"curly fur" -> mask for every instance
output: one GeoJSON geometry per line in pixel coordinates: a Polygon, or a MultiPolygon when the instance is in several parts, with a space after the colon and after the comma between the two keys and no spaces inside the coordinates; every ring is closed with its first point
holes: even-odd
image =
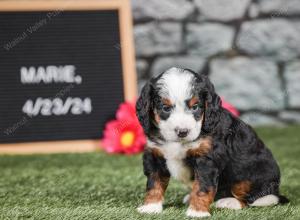
{"type": "MultiPolygon", "coordinates": [[[[221,107],[221,99],[216,93],[213,84],[209,81],[208,77],[202,74],[196,74],[193,70],[173,68],[163,73],[157,77],[152,79],[145,85],[137,102],[137,115],[142,126],[148,138],[148,147],[144,154],[144,170],[148,180],[147,189],[153,185],[152,173],[159,173],[161,175],[172,176],[172,171],[170,174],[167,164],[168,155],[164,155],[164,152],[168,152],[164,148],[171,146],[168,140],[163,136],[158,122],[154,118],[156,113],[161,111],[162,101],[163,98],[160,92],[161,86],[157,84],[164,75],[171,71],[176,72],[176,74],[191,74],[193,81],[184,83],[189,83],[191,96],[197,96],[202,104],[197,116],[194,115],[196,120],[203,125],[198,137],[193,141],[188,143],[184,142],[181,143],[183,149],[195,149],[195,146],[200,146],[202,140],[206,137],[210,137],[212,141],[210,150],[204,155],[191,155],[183,153],[181,159],[192,174],[190,181],[195,181],[199,182],[199,193],[204,195],[211,192],[215,192],[215,199],[234,197],[244,206],[258,203],[263,198],[272,196],[279,200],[273,199],[272,204],[289,202],[287,199],[279,194],[280,176],[280,170],[272,154],[250,126],[234,116],[225,109],[221,107]],[[156,157],[151,150],[153,148],[161,150],[162,156],[156,157]],[[202,116],[203,120],[199,120],[202,116]]],[[[162,120],[168,120],[162,114],[162,120]]],[[[267,202],[263,203],[259,204],[268,204],[267,202]]]]}

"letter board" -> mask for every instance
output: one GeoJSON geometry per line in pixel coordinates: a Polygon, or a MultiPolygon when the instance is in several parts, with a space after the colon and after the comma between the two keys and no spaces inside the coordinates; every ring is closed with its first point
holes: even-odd
{"type": "MultiPolygon", "coordinates": [[[[125,100],[132,100],[136,93],[136,81],[132,40],[130,9],[129,1],[120,1],[36,1],[0,2],[0,104],[0,124],[1,128],[0,139],[0,153],[1,147],[13,147],[7,143],[18,143],[31,142],[26,145],[33,146],[35,141],[42,148],[45,141],[100,140],[106,120],[113,118],[118,105],[125,100]]],[[[67,142],[53,142],[48,146],[58,147],[67,142]]],[[[93,149],[96,142],[82,142],[78,142],[83,148],[86,143],[93,143],[93,149]]],[[[75,147],[76,142],[72,142],[75,147]]]]}

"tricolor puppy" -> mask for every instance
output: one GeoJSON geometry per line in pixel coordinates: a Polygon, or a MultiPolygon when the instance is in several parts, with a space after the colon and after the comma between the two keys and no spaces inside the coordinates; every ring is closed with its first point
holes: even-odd
{"type": "Polygon", "coordinates": [[[171,177],[179,180],[191,188],[191,193],[183,199],[189,205],[186,215],[192,217],[203,217],[210,216],[210,206],[216,198],[216,208],[242,209],[247,206],[269,206],[287,202],[287,199],[279,194],[280,174],[279,168],[271,153],[259,138],[251,127],[232,115],[226,110],[222,108],[220,98],[215,92],[214,87],[205,75],[197,74],[189,69],[171,68],[149,82],[145,85],[137,102],[137,115],[147,137],[148,141],[143,158],[144,172],[147,177],[147,186],[144,204],[137,209],[142,213],[160,213],[163,208],[164,193],[171,177]]]}

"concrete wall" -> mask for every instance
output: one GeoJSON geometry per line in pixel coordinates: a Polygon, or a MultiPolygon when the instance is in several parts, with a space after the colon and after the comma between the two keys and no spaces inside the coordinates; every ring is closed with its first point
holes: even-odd
{"type": "Polygon", "coordinates": [[[140,87],[144,84],[147,79],[160,73],[171,66],[185,67],[208,74],[215,86],[218,93],[238,108],[242,113],[242,118],[254,125],[280,124],[300,122],[300,0],[132,0],[132,6],[135,25],[134,29],[136,49],[138,77],[140,87]]]}

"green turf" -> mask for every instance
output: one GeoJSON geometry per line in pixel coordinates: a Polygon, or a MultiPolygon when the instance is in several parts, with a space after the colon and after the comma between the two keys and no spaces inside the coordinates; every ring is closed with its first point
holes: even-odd
{"type": "MultiPolygon", "coordinates": [[[[145,188],[145,178],[142,173],[141,156],[111,156],[101,153],[91,153],[89,154],[69,154],[38,156],[0,156],[0,219],[167,219],[186,219],[185,214],[186,206],[181,204],[181,200],[187,192],[178,182],[172,181],[167,191],[163,213],[158,215],[142,215],[136,212],[136,208],[142,201],[145,188]]],[[[288,127],[286,128],[263,128],[257,129],[260,135],[271,149],[281,168],[282,174],[282,181],[281,192],[292,201],[288,205],[264,208],[247,208],[239,211],[223,210],[212,208],[213,219],[300,219],[300,152],[299,127],[288,127]]]]}

